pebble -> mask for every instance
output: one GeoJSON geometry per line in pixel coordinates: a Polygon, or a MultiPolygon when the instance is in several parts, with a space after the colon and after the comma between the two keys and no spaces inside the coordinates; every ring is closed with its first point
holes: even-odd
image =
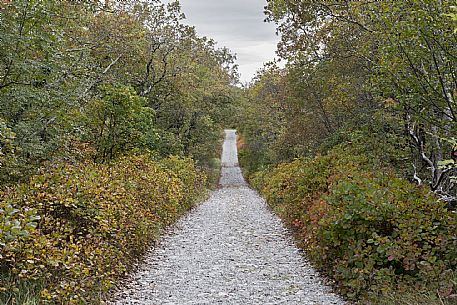
{"type": "Polygon", "coordinates": [[[220,189],[213,192],[208,200],[193,210],[163,236],[160,243],[147,254],[142,266],[127,280],[127,284],[116,292],[108,305],[202,305],[225,304],[256,305],[265,304],[310,305],[340,305],[347,304],[328,287],[295,245],[291,236],[278,217],[272,214],[264,201],[254,190],[250,189],[242,176],[238,163],[236,144],[236,131],[226,129],[226,138],[223,147],[220,189]]]}

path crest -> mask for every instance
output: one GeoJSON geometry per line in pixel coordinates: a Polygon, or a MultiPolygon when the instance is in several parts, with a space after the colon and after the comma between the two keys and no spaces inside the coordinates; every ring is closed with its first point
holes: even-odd
{"type": "Polygon", "coordinates": [[[253,190],[249,188],[242,176],[238,163],[235,130],[225,130],[226,138],[223,146],[221,178],[221,189],[213,192],[208,200],[200,205],[180,220],[172,230],[164,236],[157,249],[151,249],[139,271],[131,277],[126,287],[115,295],[113,304],[120,305],[136,304],[141,305],[174,305],[214,304],[271,305],[276,304],[299,305],[309,305],[346,304],[324,284],[322,279],[301,254],[279,219],[269,211],[264,200],[253,190]]]}

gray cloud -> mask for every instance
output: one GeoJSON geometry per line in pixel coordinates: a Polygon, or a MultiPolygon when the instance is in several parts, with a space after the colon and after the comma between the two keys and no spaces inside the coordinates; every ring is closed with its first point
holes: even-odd
{"type": "Polygon", "coordinates": [[[256,71],[262,67],[265,62],[273,60],[275,57],[276,46],[279,39],[275,34],[275,25],[264,22],[265,17],[263,13],[265,0],[181,0],[182,9],[186,16],[186,23],[195,27],[199,35],[209,37],[217,41],[219,46],[225,46],[232,50],[237,56],[242,82],[248,81],[254,76],[256,71]]]}

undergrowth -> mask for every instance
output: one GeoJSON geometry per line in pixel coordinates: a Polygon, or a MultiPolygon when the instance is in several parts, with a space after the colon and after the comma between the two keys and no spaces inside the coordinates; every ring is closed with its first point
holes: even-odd
{"type": "Polygon", "coordinates": [[[145,252],[156,239],[161,228],[170,224],[191,207],[205,192],[207,186],[205,174],[197,170],[192,160],[173,157],[156,162],[146,155],[124,157],[109,166],[88,162],[73,164],[63,163],[47,167],[27,183],[4,189],[0,195],[0,246],[0,304],[99,304],[105,295],[145,252]]]}
{"type": "Polygon", "coordinates": [[[426,187],[419,187],[404,179],[398,178],[395,173],[387,168],[376,169],[372,159],[346,145],[340,145],[325,154],[309,159],[300,159],[255,173],[249,179],[252,185],[261,192],[275,212],[295,231],[299,242],[316,266],[327,273],[336,281],[339,291],[350,300],[366,304],[455,304],[457,300],[456,268],[457,264],[457,214],[451,210],[426,187]]]}

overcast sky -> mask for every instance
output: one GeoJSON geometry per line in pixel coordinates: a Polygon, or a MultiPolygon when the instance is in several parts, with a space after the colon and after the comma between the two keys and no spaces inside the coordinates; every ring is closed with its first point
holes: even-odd
{"type": "Polygon", "coordinates": [[[262,21],[266,18],[263,13],[265,4],[265,0],[181,0],[182,11],[185,13],[187,19],[186,23],[195,26],[197,33],[201,36],[206,36],[212,38],[217,41],[219,46],[226,46],[234,53],[236,53],[242,82],[249,82],[254,75],[256,71],[262,67],[264,63],[273,60],[275,57],[276,46],[279,39],[275,34],[275,25],[262,21]]]}

